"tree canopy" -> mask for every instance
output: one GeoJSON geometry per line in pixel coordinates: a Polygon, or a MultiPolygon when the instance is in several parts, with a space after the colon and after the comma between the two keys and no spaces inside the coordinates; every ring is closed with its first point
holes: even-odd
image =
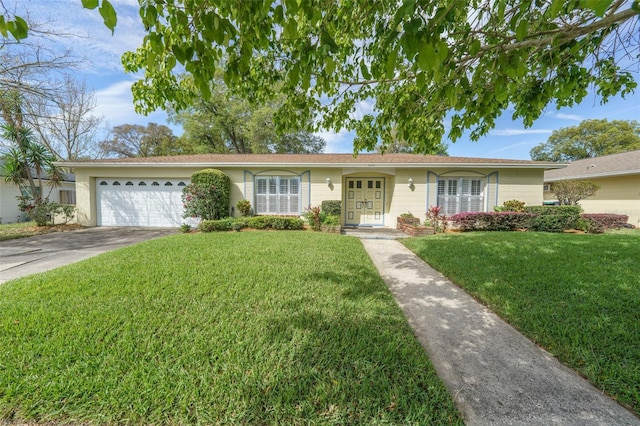
{"type": "Polygon", "coordinates": [[[305,131],[278,132],[274,125],[274,117],[278,108],[284,101],[282,95],[262,104],[252,103],[232,94],[221,79],[214,80],[211,90],[212,94],[209,100],[198,99],[192,106],[178,112],[170,111],[170,120],[183,126],[184,132],[179,143],[185,153],[321,153],[327,143],[321,138],[305,131]]]}
{"type": "Polygon", "coordinates": [[[170,128],[164,125],[159,125],[155,123],[149,123],[147,126],[127,124],[116,126],[111,130],[109,137],[100,143],[100,149],[105,156],[128,157],[144,157],[168,155],[177,155],[183,153],[181,149],[176,143],[177,139],[170,128]]]}
{"type": "MultiPolygon", "coordinates": [[[[274,120],[283,128],[297,129],[312,124],[314,129],[355,130],[354,151],[392,144],[392,132],[415,146],[415,152],[433,152],[445,135],[455,142],[467,130],[475,141],[494,127],[496,118],[509,108],[513,117],[530,126],[548,106],[567,107],[582,101],[592,86],[603,102],[615,94],[625,95],[637,87],[628,65],[637,63],[639,1],[611,0],[445,0],[441,1],[299,0],[204,2],[200,0],[166,0],[162,2],[140,1],[140,17],[148,33],[139,48],[122,56],[126,72],[144,71],[144,78],[132,85],[137,112],[148,112],[170,104],[175,110],[192,106],[194,99],[209,99],[216,73],[222,70],[227,87],[248,100],[262,102],[284,92],[287,96],[274,120]],[[360,117],[356,109],[361,102],[372,102],[374,112],[360,117]],[[185,88],[176,74],[185,71],[192,76],[195,85],[185,88]]],[[[116,14],[108,0],[82,0],[84,7],[98,8],[108,27],[114,29],[116,14]]]]}
{"type": "Polygon", "coordinates": [[[618,120],[608,121],[604,119],[583,120],[579,125],[560,129],[553,132],[547,141],[536,146],[530,151],[531,160],[565,162],[640,149],[640,124],[636,121],[618,120]]]}
{"type": "Polygon", "coordinates": [[[552,193],[556,196],[561,205],[578,205],[581,200],[595,195],[600,186],[600,185],[592,181],[561,180],[552,183],[550,188],[552,193]]]}

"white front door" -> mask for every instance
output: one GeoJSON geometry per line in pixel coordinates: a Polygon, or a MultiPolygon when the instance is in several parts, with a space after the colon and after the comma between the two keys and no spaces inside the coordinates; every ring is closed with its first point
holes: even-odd
{"type": "Polygon", "coordinates": [[[367,226],[384,225],[384,218],[385,178],[346,178],[345,182],[346,190],[346,195],[345,210],[346,216],[345,225],[363,225],[367,226]]]}
{"type": "Polygon", "coordinates": [[[96,178],[96,200],[97,226],[127,226],[150,227],[178,227],[186,221],[182,218],[184,211],[182,200],[182,190],[190,181],[186,179],[112,178],[96,178]]]}

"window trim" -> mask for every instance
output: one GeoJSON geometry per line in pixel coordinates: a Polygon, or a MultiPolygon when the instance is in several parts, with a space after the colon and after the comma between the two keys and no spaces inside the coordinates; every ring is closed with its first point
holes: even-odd
{"type": "Polygon", "coordinates": [[[437,205],[442,207],[443,214],[448,215],[456,214],[466,212],[485,212],[485,205],[487,186],[486,178],[473,176],[442,176],[437,179],[436,189],[437,205]],[[471,209],[471,205],[479,207],[477,209],[471,209]],[[453,209],[450,208],[452,204],[456,204],[453,209]],[[467,190],[465,194],[465,186],[467,190]]]}
{"type": "Polygon", "coordinates": [[[255,212],[259,215],[265,215],[298,216],[301,214],[302,184],[300,176],[284,175],[262,175],[254,177],[254,182],[255,189],[254,198],[255,212]],[[295,202],[296,208],[292,209],[292,202],[295,202]],[[296,186],[297,192],[291,192],[296,186]]]}

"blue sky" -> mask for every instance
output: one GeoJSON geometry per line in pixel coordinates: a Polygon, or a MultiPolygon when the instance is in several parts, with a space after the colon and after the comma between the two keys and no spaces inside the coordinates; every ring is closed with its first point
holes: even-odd
{"type": "MultiPolygon", "coordinates": [[[[123,52],[137,48],[144,35],[138,16],[138,0],[111,0],[118,13],[118,22],[114,35],[104,26],[97,10],[91,11],[82,8],[79,0],[4,0],[5,7],[9,10],[17,9],[18,14],[26,7],[34,20],[45,20],[75,36],[57,39],[55,43],[70,49],[76,57],[85,59],[84,65],[75,75],[80,79],[86,79],[88,86],[94,89],[97,102],[96,115],[103,116],[108,127],[124,124],[146,124],[150,122],[166,124],[166,114],[160,110],[145,117],[134,112],[130,87],[138,76],[125,74],[119,61],[123,52]]],[[[498,119],[494,130],[477,142],[470,141],[466,136],[454,143],[449,143],[449,155],[456,156],[491,158],[529,159],[529,150],[538,144],[546,141],[553,130],[576,125],[585,119],[636,120],[640,118],[640,89],[623,99],[616,97],[603,106],[595,94],[588,95],[578,107],[558,109],[550,106],[532,127],[525,129],[521,122],[513,121],[509,110],[498,119]]],[[[352,152],[352,134],[343,131],[339,133],[327,131],[320,134],[327,142],[326,152],[352,152]]],[[[640,81],[640,72],[636,63],[635,68],[636,81],[640,81]]],[[[364,111],[371,109],[369,105],[363,104],[359,107],[364,111]]],[[[180,129],[173,127],[176,134],[180,134],[180,129]]]]}

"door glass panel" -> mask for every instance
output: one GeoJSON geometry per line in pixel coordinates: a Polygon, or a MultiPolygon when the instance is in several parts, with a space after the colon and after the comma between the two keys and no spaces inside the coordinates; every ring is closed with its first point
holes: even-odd
{"type": "Polygon", "coordinates": [[[370,179],[367,183],[367,188],[369,189],[373,189],[373,181],[371,180],[370,179]]]}

